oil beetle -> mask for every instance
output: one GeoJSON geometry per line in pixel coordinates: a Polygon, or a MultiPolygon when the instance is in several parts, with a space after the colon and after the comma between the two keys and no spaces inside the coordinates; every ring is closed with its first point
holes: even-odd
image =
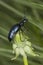
{"type": "Polygon", "coordinates": [[[24,23],[28,20],[27,19],[25,16],[21,21],[22,22],[16,23],[18,24],[13,25],[8,35],[8,39],[10,42],[13,38],[13,35],[14,37],[16,33],[20,30],[23,25],[24,27],[24,23]]]}

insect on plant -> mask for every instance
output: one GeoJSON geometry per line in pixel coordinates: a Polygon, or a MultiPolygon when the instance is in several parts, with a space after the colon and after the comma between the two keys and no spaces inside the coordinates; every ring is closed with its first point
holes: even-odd
{"type": "MultiPolygon", "coordinates": [[[[22,34],[22,31],[24,31],[22,30],[22,26],[24,26],[24,23],[26,23],[29,20],[25,17],[20,22],[12,26],[12,28],[10,30],[8,35],[8,39],[11,42],[13,40],[12,48],[13,47],[13,54],[15,53],[16,54],[16,56],[14,56],[13,58],[11,58],[11,60],[15,60],[19,55],[22,55],[23,58],[24,65],[28,65],[28,59],[27,59],[27,54],[32,55],[32,56],[39,56],[36,54],[34,52],[30,41],[28,40],[28,37],[25,34],[22,34]],[[21,37],[22,39],[20,39],[20,35],[21,35],[21,37]],[[13,40],[13,37],[15,37],[14,40],[13,40]],[[20,35],[19,35],[19,32],[20,32],[20,35]],[[22,41],[21,41],[22,40],[22,41]]],[[[24,11],[24,14],[25,14],[25,11],[24,11]]]]}
{"type": "Polygon", "coordinates": [[[20,22],[12,26],[12,27],[9,32],[8,37],[8,38],[10,42],[13,38],[13,36],[15,36],[18,31],[23,29],[20,28],[25,25],[23,24],[28,21],[26,17],[24,17],[20,22]]]}

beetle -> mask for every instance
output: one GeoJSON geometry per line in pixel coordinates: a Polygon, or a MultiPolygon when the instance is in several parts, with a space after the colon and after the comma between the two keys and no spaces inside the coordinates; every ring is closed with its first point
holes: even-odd
{"type": "Polygon", "coordinates": [[[21,29],[22,26],[24,26],[24,24],[27,20],[28,19],[24,17],[20,22],[12,26],[12,27],[9,32],[8,36],[8,40],[10,41],[14,38],[12,37],[15,36],[17,32],[21,29]]]}

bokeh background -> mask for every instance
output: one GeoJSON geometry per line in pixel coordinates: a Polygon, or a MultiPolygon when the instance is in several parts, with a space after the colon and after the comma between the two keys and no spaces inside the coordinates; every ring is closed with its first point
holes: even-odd
{"type": "Polygon", "coordinates": [[[40,55],[38,56],[40,57],[36,57],[30,56],[28,54],[28,59],[29,65],[43,65],[43,0],[0,0],[0,65],[23,65],[23,61],[21,56],[16,59],[17,60],[11,61],[12,56],[13,58],[12,49],[12,45],[8,40],[8,33],[10,29],[12,26],[13,25],[21,21],[21,20],[24,16],[24,15],[28,18],[28,22],[26,23],[25,24],[23,29],[25,34],[28,36],[29,40],[32,44],[32,48],[33,47],[35,52],[40,55]]]}

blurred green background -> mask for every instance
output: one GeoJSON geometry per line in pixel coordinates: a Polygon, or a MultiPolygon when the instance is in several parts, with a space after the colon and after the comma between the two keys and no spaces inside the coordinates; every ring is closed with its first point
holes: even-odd
{"type": "Polygon", "coordinates": [[[7,36],[8,38],[8,33],[10,29],[12,26],[13,25],[17,23],[17,22],[21,22],[19,21],[24,17],[24,13],[25,15],[28,19],[28,22],[25,24],[23,29],[25,34],[29,37],[27,38],[31,38],[29,40],[32,44],[33,49],[34,47],[34,52],[35,50],[38,55],[39,53],[39,57],[33,57],[28,55],[28,57],[29,65],[43,65],[43,0],[0,0],[0,65],[23,65],[23,61],[21,56],[17,59],[13,61],[11,61],[12,56],[13,58],[12,49],[12,44],[8,41],[7,36]]]}

